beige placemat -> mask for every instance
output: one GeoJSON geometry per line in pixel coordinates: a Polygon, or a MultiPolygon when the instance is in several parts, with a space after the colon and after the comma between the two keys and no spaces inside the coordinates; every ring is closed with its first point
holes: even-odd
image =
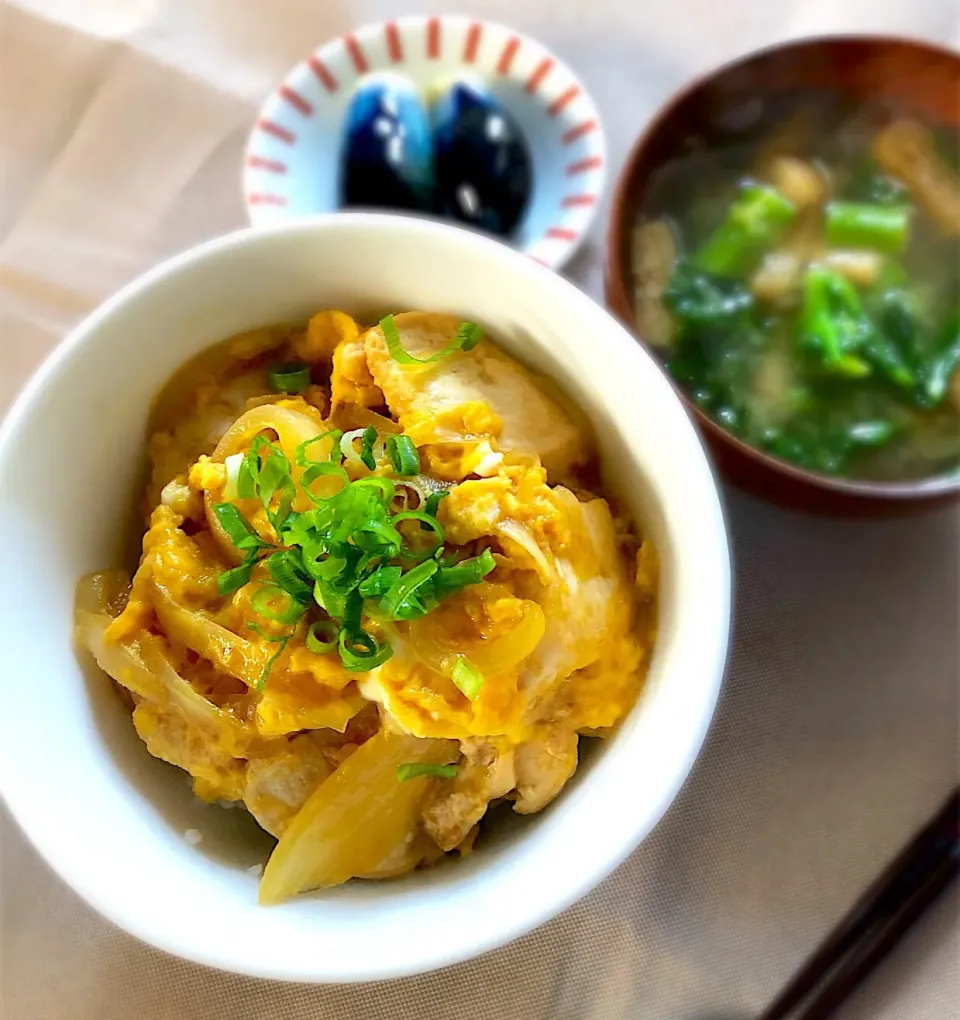
{"type": "MultiPolygon", "coordinates": [[[[729,677],[706,749],[678,801],[649,840],[594,894],[542,929],[481,960],[417,979],[348,988],[281,986],[211,972],[152,951],[104,922],[53,877],[0,811],[0,1015],[6,1020],[357,1020],[479,1018],[486,1020],[732,1020],[755,1013],[916,825],[932,811],[958,776],[960,521],[952,511],[918,520],[856,524],[799,518],[731,494],[729,508],[737,566],[736,628],[729,677]]],[[[244,133],[260,98],[312,46],[365,20],[404,13],[401,5],[374,0],[0,0],[0,411],[64,331],[118,286],[163,256],[243,222],[237,180],[244,133]]],[[[960,7],[955,0],[672,0],[667,5],[625,0],[487,0],[469,5],[430,3],[430,10],[459,10],[506,21],[539,37],[582,71],[607,121],[614,169],[654,107],[692,73],[747,49],[792,35],[827,30],[888,29],[955,43],[960,39],[960,7]]],[[[944,1020],[960,1016],[960,901],[945,898],[845,1013],[856,1020],[944,1020]]],[[[570,274],[599,296],[601,228],[570,274]]]]}

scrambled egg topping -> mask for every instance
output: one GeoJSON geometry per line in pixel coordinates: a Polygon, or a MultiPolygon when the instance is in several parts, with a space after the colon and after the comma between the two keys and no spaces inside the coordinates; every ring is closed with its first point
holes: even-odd
{"type": "MultiPolygon", "coordinates": [[[[207,800],[242,801],[264,828],[282,839],[265,877],[265,901],[352,877],[384,877],[432,862],[448,850],[469,852],[490,802],[506,800],[520,813],[537,812],[556,796],[576,768],[579,735],[603,735],[622,720],[638,697],[654,632],[656,555],[606,501],[581,487],[589,465],[589,441],[525,369],[489,342],[427,365],[405,366],[392,358],[380,326],[365,330],[342,311],[324,311],[302,329],[278,328],[233,339],[180,373],[158,401],[149,448],[152,471],[146,499],[149,515],[140,565],[127,589],[107,573],[83,581],[78,598],[78,637],[134,700],[133,723],[151,753],[190,772],[197,795],[207,800]],[[436,511],[448,547],[465,556],[491,550],[496,568],[417,619],[370,625],[390,638],[392,657],[369,671],[350,671],[335,651],[308,647],[306,622],[289,627],[258,612],[256,592],[271,580],[263,560],[253,563],[246,581],[224,596],[219,579],[244,558],[223,533],[211,506],[231,497],[258,536],[272,535],[269,510],[232,492],[236,462],[259,434],[276,441],[293,463],[296,447],[330,428],[371,425],[384,435],[406,433],[419,448],[422,491],[445,491],[436,511]],[[311,385],[297,397],[269,394],[268,365],[293,358],[311,367],[311,385]],[[469,698],[451,675],[451,665],[464,656],[483,677],[482,687],[469,698]],[[424,762],[424,777],[399,784],[396,766],[424,762]],[[362,823],[368,839],[360,853],[345,830],[362,823]]],[[[394,317],[407,352],[422,359],[448,344],[459,323],[452,317],[410,312],[394,317]]],[[[311,506],[298,491],[295,512],[311,506]]]]}

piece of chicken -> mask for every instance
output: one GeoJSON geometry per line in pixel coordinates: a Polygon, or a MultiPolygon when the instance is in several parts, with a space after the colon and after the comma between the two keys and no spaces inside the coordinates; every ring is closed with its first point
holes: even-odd
{"type": "MultiPolygon", "coordinates": [[[[486,339],[469,352],[458,352],[426,366],[404,366],[392,358],[379,325],[365,333],[366,359],[374,380],[383,392],[390,409],[418,445],[495,438],[502,450],[535,451],[552,476],[562,476],[586,457],[586,445],[580,431],[567,415],[542,391],[529,372],[486,339]],[[494,413],[478,427],[478,404],[494,413]]],[[[450,315],[409,312],[393,316],[404,350],[421,360],[448,345],[460,326],[460,319],[450,315]]]]}
{"type": "Polygon", "coordinates": [[[578,762],[577,747],[579,738],[574,731],[558,727],[553,727],[534,740],[524,743],[516,749],[514,757],[517,797],[514,807],[515,811],[522,814],[536,813],[553,800],[576,770],[578,762]]]}
{"type": "Polygon", "coordinates": [[[347,404],[353,404],[363,408],[382,407],[384,403],[384,395],[374,382],[366,363],[364,342],[362,338],[344,339],[333,351],[331,381],[331,407],[334,412],[347,404]]]}
{"type": "Polygon", "coordinates": [[[607,503],[597,499],[581,502],[570,492],[558,487],[556,494],[565,501],[569,509],[571,526],[577,529],[563,553],[554,557],[555,582],[542,584],[539,592],[521,592],[542,604],[546,617],[546,630],[539,644],[522,665],[519,682],[528,699],[527,719],[536,722],[553,694],[568,676],[594,662],[611,650],[619,637],[628,632],[619,616],[631,604],[631,594],[617,550],[614,524],[607,503]]]}
{"type": "Polygon", "coordinates": [[[450,851],[462,843],[472,828],[484,815],[490,802],[507,794],[516,784],[513,762],[514,750],[506,746],[498,746],[497,740],[466,740],[460,745],[465,758],[453,780],[437,786],[424,805],[422,815],[424,828],[442,850],[450,851]]]}
{"type": "Polygon", "coordinates": [[[246,783],[243,793],[243,799],[249,811],[264,829],[279,838],[315,789],[333,770],[317,741],[311,734],[302,734],[290,740],[281,753],[262,759],[254,758],[249,761],[246,768],[246,783]]]}
{"type": "Polygon", "coordinates": [[[244,786],[244,762],[231,756],[228,750],[211,740],[209,733],[188,722],[173,708],[159,706],[141,699],[133,714],[134,727],[151,755],[184,769],[193,777],[194,792],[201,798],[208,801],[240,799],[244,786]]]}

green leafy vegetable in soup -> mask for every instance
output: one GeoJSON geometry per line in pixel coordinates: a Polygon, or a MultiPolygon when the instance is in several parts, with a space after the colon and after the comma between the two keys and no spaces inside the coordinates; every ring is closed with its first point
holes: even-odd
{"type": "Polygon", "coordinates": [[[883,108],[838,112],[837,103],[806,96],[796,107],[808,121],[812,107],[819,130],[793,133],[783,127],[715,151],[712,175],[702,152],[670,161],[653,179],[635,236],[633,256],[638,328],[644,338],[662,350],[670,372],[702,410],[744,441],[806,468],[833,475],[892,481],[960,471],[960,174],[940,152],[960,144],[960,133],[933,129],[883,108]],[[777,147],[793,134],[790,152],[777,147]]]}

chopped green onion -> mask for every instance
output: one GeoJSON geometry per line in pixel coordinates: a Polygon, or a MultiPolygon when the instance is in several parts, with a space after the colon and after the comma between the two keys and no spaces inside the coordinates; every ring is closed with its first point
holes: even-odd
{"type": "Polygon", "coordinates": [[[393,655],[393,649],[388,643],[380,644],[370,634],[363,630],[349,632],[345,626],[340,632],[338,644],[341,660],[346,670],[352,672],[365,672],[377,667],[388,660],[393,655]]]}
{"type": "Polygon", "coordinates": [[[363,633],[362,623],[363,599],[355,589],[358,580],[354,579],[351,589],[345,596],[343,611],[341,615],[342,621],[342,629],[346,631],[348,635],[355,635],[363,633]]]}
{"type": "Polygon", "coordinates": [[[267,662],[258,679],[256,687],[256,691],[263,691],[270,673],[277,660],[285,649],[290,639],[291,635],[288,634],[278,639],[267,638],[267,640],[274,640],[279,642],[279,646],[276,651],[267,662]]]}
{"type": "Polygon", "coordinates": [[[320,506],[326,503],[340,493],[349,483],[349,478],[346,472],[341,466],[331,463],[315,463],[304,471],[300,481],[303,489],[307,496],[315,505],[320,506]],[[314,490],[313,485],[321,478],[334,478],[341,482],[341,486],[329,495],[321,495],[314,490]]]}
{"type": "Polygon", "coordinates": [[[331,461],[339,449],[339,442],[343,433],[337,429],[333,429],[300,443],[295,452],[295,461],[297,465],[305,468],[315,464],[331,461]],[[331,440],[331,448],[327,455],[318,461],[310,458],[307,452],[311,446],[327,439],[331,440]]]}
{"type": "Polygon", "coordinates": [[[266,563],[269,573],[276,584],[298,602],[306,604],[310,600],[312,593],[312,583],[303,566],[302,554],[293,548],[272,555],[267,558],[266,563]]]}
{"type": "Polygon", "coordinates": [[[379,324],[384,336],[390,356],[397,362],[404,365],[424,365],[434,363],[459,350],[469,351],[483,339],[483,329],[475,322],[461,322],[456,334],[448,345],[426,358],[418,358],[410,354],[403,348],[399,331],[391,314],[381,319],[379,324]]]}
{"type": "Polygon", "coordinates": [[[280,644],[277,650],[270,658],[262,670],[256,686],[256,691],[262,691],[274,664],[285,649],[294,632],[278,635],[269,635],[258,622],[251,622],[246,625],[266,642],[280,644]]]}
{"type": "Polygon", "coordinates": [[[238,550],[245,551],[255,550],[266,547],[268,543],[263,540],[235,505],[231,503],[219,503],[214,505],[213,509],[220,525],[232,543],[238,550]]]}
{"type": "Polygon", "coordinates": [[[277,584],[269,584],[258,589],[251,598],[251,606],[258,614],[271,621],[287,624],[294,623],[302,616],[306,609],[306,605],[294,598],[277,584]]]}
{"type": "Polygon", "coordinates": [[[267,456],[260,469],[256,484],[261,501],[275,527],[278,531],[289,512],[296,493],[291,474],[291,465],[283,452],[271,444],[267,456]],[[270,505],[276,493],[281,495],[276,513],[270,513],[270,505]]]}
{"type": "Polygon", "coordinates": [[[384,566],[367,576],[360,584],[358,589],[362,597],[373,599],[380,598],[388,592],[392,586],[402,576],[402,568],[398,566],[384,566]]]}
{"type": "Polygon", "coordinates": [[[466,657],[460,656],[454,664],[451,673],[451,678],[454,683],[469,700],[475,700],[479,695],[484,683],[484,676],[466,657]]]}
{"type": "MultiPolygon", "coordinates": [[[[262,688],[279,656],[298,630],[273,635],[263,628],[270,624],[297,624],[313,603],[327,614],[306,628],[303,642],[317,655],[338,651],[345,668],[356,673],[374,669],[390,658],[393,648],[364,629],[365,600],[370,600],[369,616],[375,619],[412,620],[434,609],[443,598],[481,579],[496,566],[490,551],[461,563],[444,561],[444,530],[434,513],[447,491],[426,494],[413,483],[424,502],[421,510],[393,512],[398,482],[375,474],[352,481],[341,464],[340,431],[333,430],[299,444],[293,459],[300,469],[295,480],[291,462],[277,443],[263,434],[255,437],[244,455],[234,455],[227,469],[238,498],[259,498],[277,535],[278,548],[261,537],[233,502],[216,503],[214,511],[229,539],[246,555],[243,563],[220,574],[218,588],[224,596],[249,583],[262,548],[271,550],[264,560],[272,583],[258,586],[249,601],[263,621],[247,624],[264,640],[281,646],[262,672],[258,686],[262,688]],[[301,488],[315,506],[305,511],[292,510],[301,488]],[[396,559],[420,561],[406,573],[396,559]]],[[[384,444],[397,475],[414,476],[421,470],[416,446],[408,436],[389,436],[384,444]]],[[[359,458],[369,470],[376,470],[374,451],[381,438],[373,426],[355,433],[362,440],[359,458]]],[[[482,335],[478,327],[467,324],[458,333],[458,344],[468,350],[482,335]]],[[[460,664],[457,674],[471,677],[460,664]]]]}
{"type": "Polygon", "coordinates": [[[419,550],[413,548],[405,539],[401,551],[401,555],[420,560],[434,555],[437,550],[442,547],[445,537],[443,528],[437,519],[423,511],[405,511],[394,516],[392,520],[394,527],[407,520],[419,521],[423,527],[434,532],[435,540],[433,545],[419,550]]]}
{"type": "Polygon", "coordinates": [[[375,470],[376,466],[376,460],[373,453],[373,447],[378,437],[378,433],[374,426],[371,425],[366,427],[362,435],[360,459],[363,464],[370,470],[375,470]]]}
{"type": "Polygon", "coordinates": [[[269,376],[271,387],[277,391],[295,394],[303,392],[311,384],[310,370],[309,366],[301,362],[295,362],[275,366],[270,369],[269,376]]]}
{"type": "Polygon", "coordinates": [[[252,570],[256,562],[256,551],[249,553],[242,564],[220,574],[218,578],[218,591],[221,598],[232,593],[249,582],[252,570]]]}
{"type": "Polygon", "coordinates": [[[428,495],[423,508],[424,512],[432,516],[436,517],[440,501],[444,498],[449,495],[449,490],[439,490],[428,495]]]}
{"type": "Polygon", "coordinates": [[[362,491],[365,493],[371,490],[377,493],[379,498],[386,504],[390,503],[394,497],[395,493],[395,486],[392,480],[387,478],[375,476],[362,478],[352,483],[352,487],[357,491],[362,491]]]}
{"type": "Polygon", "coordinates": [[[342,573],[347,566],[349,560],[345,557],[322,554],[324,558],[312,558],[308,570],[315,581],[328,581],[332,580],[342,573]]]}
{"type": "Polygon", "coordinates": [[[292,631],[287,633],[276,635],[272,635],[266,631],[259,622],[253,621],[247,623],[248,629],[252,630],[263,640],[270,643],[283,642],[288,641],[293,635],[292,631]]]}
{"type": "Polygon", "coordinates": [[[254,474],[250,461],[248,457],[244,457],[237,473],[236,486],[237,497],[241,499],[251,499],[256,497],[256,474],[254,474]]]}
{"type": "Polygon", "coordinates": [[[307,649],[316,654],[326,654],[335,650],[338,646],[339,630],[334,621],[327,619],[312,622],[308,630],[305,641],[307,649]]]}
{"type": "Polygon", "coordinates": [[[411,438],[406,435],[388,435],[386,441],[386,453],[391,465],[396,473],[401,476],[413,476],[420,473],[420,459],[416,446],[411,438]]]}
{"type": "Polygon", "coordinates": [[[354,621],[359,630],[362,605],[362,600],[356,590],[360,580],[356,571],[357,549],[348,547],[349,556],[345,557],[341,569],[332,577],[318,579],[314,587],[314,597],[318,603],[330,616],[343,620],[345,625],[354,621]]]}
{"type": "Polygon", "coordinates": [[[388,557],[385,556],[383,550],[375,550],[362,555],[356,566],[356,573],[362,577],[365,577],[380,567],[388,557]]]}
{"type": "Polygon", "coordinates": [[[486,549],[479,555],[453,565],[441,567],[433,580],[433,590],[435,598],[440,601],[470,585],[476,584],[496,568],[496,562],[490,549],[486,549]]]}
{"type": "Polygon", "coordinates": [[[399,783],[422,776],[434,776],[451,779],[456,776],[458,768],[453,764],[443,765],[424,762],[416,762],[412,763],[404,763],[397,766],[397,779],[399,783]]]}
{"type": "Polygon", "coordinates": [[[391,587],[380,603],[381,610],[388,619],[397,619],[397,609],[420,588],[427,583],[438,570],[438,566],[435,560],[430,559],[414,567],[402,575],[391,587]]]}
{"type": "Polygon", "coordinates": [[[468,352],[478,345],[484,337],[483,329],[475,322],[463,321],[460,325],[453,341],[464,351],[468,352]]]}
{"type": "Polygon", "coordinates": [[[291,474],[291,465],[281,449],[261,434],[254,439],[245,457],[237,476],[237,494],[242,498],[251,498],[258,495],[275,530],[279,533],[290,513],[296,490],[291,474]],[[279,493],[276,509],[271,508],[272,498],[279,493]],[[261,453],[266,450],[265,458],[261,460],[261,453]]]}

